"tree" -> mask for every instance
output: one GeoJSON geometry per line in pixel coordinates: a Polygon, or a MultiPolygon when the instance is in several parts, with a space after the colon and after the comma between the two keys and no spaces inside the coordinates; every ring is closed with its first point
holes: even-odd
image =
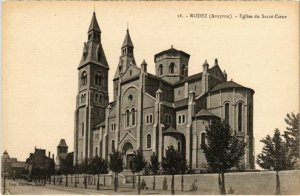
{"type": "Polygon", "coordinates": [[[73,168],[73,154],[70,153],[69,155],[68,153],[65,159],[61,159],[61,170],[62,174],[64,174],[66,179],[66,183],[65,186],[68,186],[68,174],[70,174],[72,172],[73,168]]]}
{"type": "Polygon", "coordinates": [[[123,163],[122,154],[119,152],[117,151],[111,154],[110,155],[109,169],[113,171],[115,173],[114,184],[114,191],[117,192],[117,188],[118,174],[123,171],[123,163]]]}
{"type": "Polygon", "coordinates": [[[135,167],[132,167],[130,168],[133,175],[132,176],[132,183],[133,187],[131,188],[135,189],[135,174],[136,172],[135,167]]]}
{"type": "Polygon", "coordinates": [[[229,169],[237,165],[244,156],[246,143],[238,138],[237,134],[231,130],[230,126],[224,121],[216,120],[211,123],[206,129],[206,138],[207,142],[201,144],[201,148],[202,148],[206,158],[208,164],[213,170],[218,172],[219,176],[218,180],[219,184],[219,188],[220,194],[226,194],[225,183],[225,178],[224,173],[229,169]]]}
{"type": "Polygon", "coordinates": [[[85,190],[87,187],[87,174],[89,171],[89,164],[88,160],[84,160],[79,166],[79,173],[80,173],[84,175],[84,180],[85,190]]]}
{"type": "Polygon", "coordinates": [[[285,121],[286,122],[288,126],[284,132],[284,135],[283,135],[286,141],[287,145],[291,150],[292,153],[298,158],[300,158],[299,139],[300,141],[299,132],[299,121],[300,123],[299,112],[296,116],[294,113],[290,113],[292,114],[287,114],[285,121]]]}
{"type": "Polygon", "coordinates": [[[150,163],[149,165],[151,170],[153,174],[154,179],[153,184],[153,190],[155,190],[155,175],[157,175],[159,171],[160,167],[160,165],[157,154],[153,153],[150,158],[150,163]]]}
{"type": "Polygon", "coordinates": [[[50,161],[48,167],[46,168],[46,172],[48,176],[49,180],[49,184],[51,184],[51,176],[54,175],[55,175],[55,165],[54,161],[50,161]]]}
{"type": "Polygon", "coordinates": [[[186,161],[185,157],[182,157],[180,164],[179,162],[180,166],[181,180],[181,191],[185,190],[184,189],[183,186],[184,188],[183,184],[184,186],[184,174],[187,172],[188,168],[187,159],[186,161]]]}
{"type": "Polygon", "coordinates": [[[100,188],[99,175],[102,174],[109,172],[108,171],[108,165],[106,161],[100,157],[97,156],[93,158],[91,162],[91,166],[93,173],[93,174],[97,174],[97,190],[101,189],[100,188]]]}
{"type": "Polygon", "coordinates": [[[174,185],[174,176],[175,174],[179,174],[181,170],[181,163],[182,163],[184,158],[180,152],[174,149],[174,146],[170,145],[172,146],[168,146],[166,151],[166,155],[167,156],[163,157],[162,162],[161,164],[163,169],[167,174],[172,175],[171,186],[171,194],[173,195],[175,194],[174,185]]]}
{"type": "Polygon", "coordinates": [[[276,171],[276,194],[280,194],[280,186],[279,171],[283,170],[292,169],[293,169],[296,162],[296,159],[292,152],[291,154],[290,152],[290,148],[286,145],[288,144],[282,140],[280,132],[278,129],[275,129],[273,137],[269,135],[266,136],[266,138],[262,139],[261,142],[264,143],[264,146],[261,153],[258,155],[256,161],[258,165],[264,169],[270,169],[276,171]]]}
{"type": "Polygon", "coordinates": [[[77,173],[80,173],[80,169],[78,164],[76,163],[74,167],[73,168],[73,173],[75,174],[75,178],[74,187],[77,187],[77,173]]]}
{"type": "Polygon", "coordinates": [[[138,152],[134,152],[134,156],[132,160],[132,167],[134,168],[133,170],[138,173],[138,193],[139,195],[141,191],[140,176],[140,172],[144,169],[147,164],[147,163],[144,158],[143,151],[141,148],[136,151],[138,152]]]}

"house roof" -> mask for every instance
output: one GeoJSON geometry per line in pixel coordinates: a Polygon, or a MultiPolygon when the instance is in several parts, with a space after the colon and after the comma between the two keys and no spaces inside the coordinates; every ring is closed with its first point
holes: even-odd
{"type": "Polygon", "coordinates": [[[183,79],[173,84],[176,85],[174,86],[182,84],[186,82],[188,82],[194,80],[201,79],[202,77],[202,73],[203,72],[199,73],[186,77],[183,79]]]}
{"type": "Polygon", "coordinates": [[[173,108],[174,108],[174,107],[173,103],[169,102],[165,100],[162,100],[163,104],[168,107],[173,108]]]}
{"type": "MultiPolygon", "coordinates": [[[[180,85],[186,83],[184,82],[189,82],[195,80],[201,80],[202,78],[203,72],[199,72],[201,73],[197,73],[184,78],[181,80],[175,83],[174,82],[174,86],[180,85]]],[[[217,66],[219,65],[215,65],[211,67],[208,71],[210,73],[219,67],[217,66]]]]}
{"type": "Polygon", "coordinates": [[[224,89],[235,88],[245,88],[250,90],[254,92],[254,90],[243,86],[233,81],[229,81],[221,83],[216,86],[211,90],[209,91],[211,92],[220,90],[224,89]]]}
{"type": "Polygon", "coordinates": [[[184,134],[182,132],[178,131],[174,128],[173,127],[169,127],[162,133],[165,135],[171,135],[180,137],[184,137],[184,134]]]}
{"type": "Polygon", "coordinates": [[[177,108],[185,106],[189,105],[188,104],[188,98],[187,98],[174,102],[174,107],[177,108]]]}
{"type": "Polygon", "coordinates": [[[165,50],[159,53],[155,54],[154,59],[155,63],[156,61],[155,59],[159,56],[166,54],[172,55],[176,55],[180,54],[185,56],[189,58],[190,56],[189,54],[180,50],[178,50],[174,48],[173,47],[172,45],[171,48],[167,50],[165,50]]]}
{"type": "Polygon", "coordinates": [[[102,122],[95,126],[95,128],[104,127],[105,125],[105,121],[102,121],[102,122]]]}
{"type": "Polygon", "coordinates": [[[11,163],[11,167],[16,168],[25,168],[25,162],[17,161],[18,162],[11,163]]]}
{"type": "Polygon", "coordinates": [[[169,127],[164,131],[167,132],[177,132],[175,128],[171,127],[169,127]]]}
{"type": "Polygon", "coordinates": [[[205,109],[201,109],[198,113],[193,116],[197,117],[212,116],[216,116],[210,112],[209,111],[205,109]]]}

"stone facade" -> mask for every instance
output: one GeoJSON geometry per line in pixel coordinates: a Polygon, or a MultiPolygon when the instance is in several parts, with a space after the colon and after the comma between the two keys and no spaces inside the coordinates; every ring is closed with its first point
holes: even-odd
{"type": "Polygon", "coordinates": [[[233,129],[237,131],[238,135],[248,143],[242,165],[248,169],[254,168],[253,109],[253,98],[254,90],[243,86],[232,81],[227,81],[226,71],[222,72],[216,58],[211,68],[206,60],[198,74],[188,75],[190,55],[172,47],[155,55],[155,75],[147,72],[147,64],[144,60],[138,67],[134,57],[134,47],[128,29],[121,49],[121,56],[113,80],[113,101],[108,103],[108,75],[109,67],[101,43],[101,32],[94,13],[90,27],[88,42],[84,44],[83,56],[78,69],[79,75],[79,83],[75,116],[74,164],[79,163],[83,160],[97,155],[109,159],[109,154],[115,151],[123,152],[124,168],[130,168],[133,154],[138,148],[142,148],[147,161],[153,152],[158,154],[161,161],[167,146],[172,145],[184,154],[192,168],[203,169],[207,166],[203,152],[200,146],[201,142],[205,142],[205,127],[214,119],[225,119],[233,129]],[[96,85],[96,74],[101,72],[100,85],[96,85]],[[95,92],[102,95],[100,101],[96,97],[95,92]]]}

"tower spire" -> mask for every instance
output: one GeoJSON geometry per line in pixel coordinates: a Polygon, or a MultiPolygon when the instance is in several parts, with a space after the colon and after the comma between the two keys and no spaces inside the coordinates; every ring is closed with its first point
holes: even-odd
{"type": "Polygon", "coordinates": [[[96,10],[94,10],[91,22],[89,27],[88,32],[93,31],[93,30],[101,33],[100,27],[99,27],[96,16],[95,11],[96,10]]]}
{"type": "Polygon", "coordinates": [[[122,48],[128,46],[133,48],[134,47],[129,33],[129,29],[127,27],[127,30],[125,38],[122,45],[122,48]]]}

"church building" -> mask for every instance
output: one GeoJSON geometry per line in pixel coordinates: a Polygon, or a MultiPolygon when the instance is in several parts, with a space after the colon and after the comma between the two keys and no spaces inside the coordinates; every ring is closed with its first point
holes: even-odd
{"type": "Polygon", "coordinates": [[[88,31],[88,38],[84,45],[82,56],[78,68],[78,93],[76,99],[74,134],[74,164],[78,164],[87,159],[96,156],[108,159],[110,154],[116,151],[122,152],[125,169],[131,168],[133,152],[140,148],[143,150],[146,160],[150,160],[151,154],[156,153],[161,161],[168,146],[172,145],[185,156],[190,167],[196,169],[204,169],[208,166],[200,143],[206,143],[205,134],[205,129],[213,119],[221,119],[227,122],[247,144],[244,157],[241,163],[243,168],[250,169],[254,168],[253,108],[253,98],[254,90],[232,81],[228,81],[226,72],[221,70],[217,59],[210,65],[206,60],[199,68],[199,72],[189,76],[189,54],[173,47],[158,53],[154,55],[154,63],[147,64],[145,60],[137,64],[134,55],[134,46],[128,28],[121,46],[119,61],[113,80],[113,96],[109,102],[108,87],[108,81],[109,66],[101,42],[101,31],[94,12],[88,31]],[[155,66],[155,73],[153,74],[147,71],[147,66],[155,66]]]}

